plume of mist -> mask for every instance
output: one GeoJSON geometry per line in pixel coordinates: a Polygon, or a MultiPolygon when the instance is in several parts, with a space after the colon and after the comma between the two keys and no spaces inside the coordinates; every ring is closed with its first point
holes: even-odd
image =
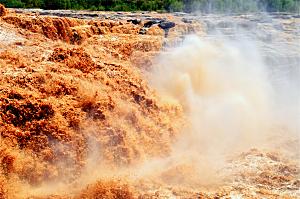
{"type": "MultiPolygon", "coordinates": [[[[283,67],[274,74],[271,72],[274,68],[266,63],[266,53],[257,45],[258,41],[252,39],[240,38],[230,39],[220,35],[216,39],[200,38],[196,36],[188,36],[181,46],[164,53],[160,56],[150,79],[152,84],[163,98],[176,101],[183,106],[186,117],[187,124],[173,147],[173,151],[168,160],[164,160],[164,168],[172,167],[172,165],[191,164],[200,184],[215,183],[220,181],[220,175],[215,173],[224,166],[226,157],[231,155],[254,147],[275,148],[272,137],[279,134],[284,130],[284,135],[280,135],[281,138],[293,135],[299,136],[299,118],[300,114],[299,93],[295,89],[299,82],[299,72],[293,79],[289,76],[283,75],[286,71],[290,70],[290,66],[283,67]],[[276,85],[279,79],[286,84],[283,89],[276,85]]],[[[283,63],[281,59],[277,63],[283,63]]],[[[283,48],[282,51],[288,50],[283,48]]]]}

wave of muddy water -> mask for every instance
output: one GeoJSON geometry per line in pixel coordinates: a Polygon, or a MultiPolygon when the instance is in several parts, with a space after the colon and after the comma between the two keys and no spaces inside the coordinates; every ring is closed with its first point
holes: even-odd
{"type": "Polygon", "coordinates": [[[226,15],[212,15],[194,16],[181,13],[169,14],[147,13],[119,13],[23,10],[10,10],[0,21],[0,128],[1,136],[0,159],[0,197],[5,198],[299,198],[300,179],[299,174],[300,96],[299,92],[300,78],[300,19],[296,16],[286,14],[226,15]],[[164,38],[164,32],[157,24],[143,30],[145,22],[157,20],[173,21],[177,25],[169,31],[168,38],[164,38]],[[131,19],[142,19],[140,24],[132,24],[131,19]]]}

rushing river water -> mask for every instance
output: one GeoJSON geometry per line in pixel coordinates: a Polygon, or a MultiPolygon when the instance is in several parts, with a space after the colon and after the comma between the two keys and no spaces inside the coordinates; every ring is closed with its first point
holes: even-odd
{"type": "Polygon", "coordinates": [[[212,14],[202,15],[179,13],[165,14],[146,12],[142,13],[30,10],[18,9],[3,19],[0,36],[2,67],[1,119],[3,139],[7,145],[3,145],[1,178],[3,187],[2,194],[16,198],[38,197],[53,198],[147,198],[275,198],[287,196],[299,198],[300,121],[300,19],[298,15],[283,13],[230,15],[212,14]],[[139,59],[149,59],[145,67],[131,62],[135,51],[139,59]],[[75,35],[81,42],[70,44],[75,35]],[[43,104],[43,99],[50,104],[43,104]]]}

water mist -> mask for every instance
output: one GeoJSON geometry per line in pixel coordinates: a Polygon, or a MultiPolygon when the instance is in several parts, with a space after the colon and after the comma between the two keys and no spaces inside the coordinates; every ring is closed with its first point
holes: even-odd
{"type": "MultiPolygon", "coordinates": [[[[300,108],[298,99],[300,94],[296,92],[295,88],[299,82],[299,72],[296,76],[296,81],[292,80],[284,71],[290,70],[289,66],[284,67],[273,74],[274,66],[267,64],[265,57],[269,55],[257,44],[261,41],[248,38],[235,37],[234,39],[221,35],[213,39],[201,38],[194,36],[188,36],[180,46],[162,54],[158,59],[158,63],[154,68],[150,80],[164,100],[180,103],[184,110],[187,123],[173,148],[173,152],[164,167],[185,164],[192,165],[195,175],[199,174],[197,180],[201,184],[216,183],[222,174],[217,172],[225,165],[225,159],[236,153],[254,148],[261,147],[271,150],[275,150],[278,143],[275,139],[285,140],[294,137],[299,137],[299,124],[300,108]],[[279,80],[289,86],[282,88],[279,80]]],[[[281,58],[274,57],[275,61],[282,62],[281,58]]],[[[283,47],[281,51],[286,52],[283,47]]]]}

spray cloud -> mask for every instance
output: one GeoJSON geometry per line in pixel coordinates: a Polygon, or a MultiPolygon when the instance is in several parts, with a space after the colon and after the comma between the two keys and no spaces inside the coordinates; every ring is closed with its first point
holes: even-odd
{"type": "MultiPolygon", "coordinates": [[[[289,66],[278,71],[274,75],[271,71],[273,66],[268,65],[265,60],[266,53],[257,45],[260,41],[238,37],[229,39],[223,35],[219,35],[213,39],[188,36],[182,45],[165,53],[160,57],[157,65],[154,69],[150,80],[159,93],[166,99],[178,102],[183,106],[186,117],[187,124],[173,149],[169,164],[177,163],[192,164],[195,172],[200,174],[199,184],[214,183],[221,176],[215,175],[217,171],[223,167],[227,157],[242,150],[246,150],[255,147],[262,147],[274,150],[274,136],[279,134],[283,128],[285,136],[280,135],[280,139],[284,139],[290,135],[298,136],[299,130],[299,124],[295,119],[299,114],[299,103],[283,100],[279,100],[284,94],[286,99],[293,96],[299,99],[299,93],[295,95],[296,82],[283,75],[284,71],[290,70],[289,66]],[[275,84],[280,79],[289,85],[284,91],[275,84]]],[[[278,58],[279,63],[283,62],[278,58]]]]}

